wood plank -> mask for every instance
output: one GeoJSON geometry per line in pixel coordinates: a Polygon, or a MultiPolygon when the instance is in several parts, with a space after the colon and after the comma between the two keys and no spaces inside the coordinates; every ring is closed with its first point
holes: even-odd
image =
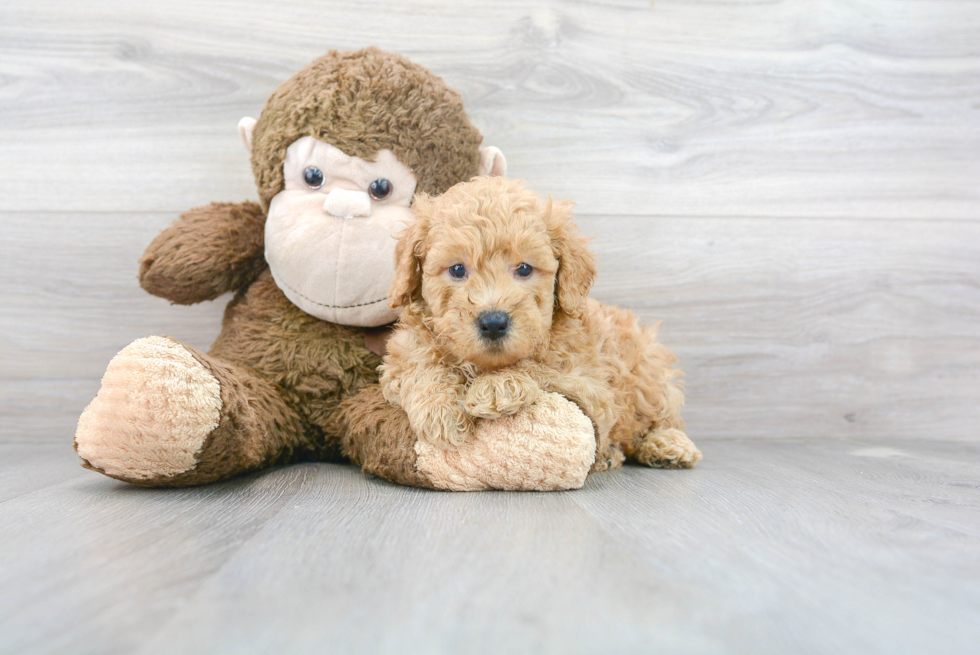
{"type": "Polygon", "coordinates": [[[405,653],[459,653],[482,652],[537,653],[598,652],[608,648],[625,652],[640,652],[651,637],[673,652],[718,651],[718,644],[692,633],[679,616],[678,599],[700,601],[655,574],[638,585],[631,560],[619,556],[621,549],[596,530],[594,523],[563,494],[446,494],[400,488],[378,481],[372,482],[349,469],[325,478],[320,488],[313,487],[224,567],[218,576],[139,653],[172,652],[172,648],[198,648],[203,652],[242,652],[257,644],[265,652],[314,652],[325,642],[339,652],[405,653]],[[274,566],[255,571],[256,561],[275,562],[274,566]],[[218,624],[229,628],[221,638],[213,628],[218,624]],[[255,602],[241,603],[234,599],[249,596],[255,602]],[[280,562],[283,552],[297,553],[280,562]]]}
{"type": "Polygon", "coordinates": [[[530,178],[536,188],[579,201],[584,212],[646,215],[942,218],[975,219],[980,198],[980,127],[976,104],[980,83],[980,6],[968,0],[789,3],[659,1],[655,3],[586,2],[386,3],[366,21],[362,3],[349,0],[320,6],[287,2],[246,2],[205,8],[176,0],[140,5],[115,0],[97,3],[6,3],[0,12],[0,72],[5,80],[0,111],[0,164],[7,173],[0,181],[0,209],[23,211],[177,211],[210,201],[254,198],[247,162],[234,130],[241,115],[255,115],[276,84],[329,47],[350,48],[373,44],[404,53],[435,70],[462,91],[478,127],[509,156],[513,176],[530,178]]]}
{"type": "Polygon", "coordinates": [[[980,422],[980,277],[980,223],[814,220],[649,219],[581,217],[583,231],[597,235],[594,247],[601,261],[594,297],[634,309],[645,320],[662,320],[661,339],[675,349],[687,374],[689,432],[702,436],[788,436],[908,439],[977,439],[980,422]]]}
{"type": "MultiPolygon", "coordinates": [[[[17,529],[6,530],[0,544],[0,632],[0,653],[130,653],[135,651],[157,627],[189,600],[200,586],[304,485],[312,467],[300,466],[227,483],[183,490],[145,490],[90,473],[0,503],[3,524],[17,529]]],[[[74,459],[70,448],[51,461],[74,459]]],[[[0,452],[9,452],[9,445],[0,443],[0,452]]]]}
{"type": "Polygon", "coordinates": [[[718,626],[730,652],[895,653],[970,652],[980,632],[975,618],[980,607],[979,513],[976,501],[980,454],[977,444],[945,444],[938,452],[928,443],[905,442],[895,448],[869,447],[847,440],[751,442],[721,439],[704,443],[705,457],[696,476],[673,472],[660,477],[634,466],[623,474],[597,477],[595,493],[574,496],[618,543],[628,544],[634,557],[647,559],[694,590],[711,590],[731,601],[718,626]],[[629,499],[618,503],[601,502],[606,498],[629,499]]]}
{"type": "MultiPolygon", "coordinates": [[[[678,353],[687,375],[689,429],[697,437],[736,436],[759,437],[801,436],[904,439],[976,439],[980,415],[980,354],[975,347],[980,333],[980,223],[948,221],[869,221],[626,217],[581,215],[582,231],[597,236],[593,244],[601,263],[595,298],[633,308],[644,320],[663,320],[661,336],[678,353]]],[[[87,214],[3,215],[0,232],[10,251],[0,270],[8,283],[0,289],[0,411],[9,418],[0,427],[0,436],[65,439],[74,431],[76,418],[95,393],[110,357],[133,339],[163,332],[205,349],[217,334],[225,299],[193,307],[174,307],[141,291],[135,279],[136,260],[153,235],[172,218],[166,214],[117,214],[95,217],[87,214]]]]}
{"type": "Polygon", "coordinates": [[[81,461],[74,455],[70,443],[66,444],[64,439],[53,441],[44,441],[32,439],[22,441],[4,440],[0,446],[0,503],[84,475],[91,475],[81,467],[81,461]]]}
{"type": "MultiPolygon", "coordinates": [[[[975,498],[980,479],[980,444],[948,442],[909,442],[887,447],[873,442],[798,439],[776,441],[709,439],[701,442],[706,459],[691,471],[659,471],[637,467],[592,476],[581,491],[548,494],[496,493],[452,494],[399,487],[362,475],[350,466],[319,464],[287,467],[226,484],[183,490],[135,489],[92,473],[0,503],[0,524],[18,527],[0,541],[0,652],[155,653],[321,652],[325,643],[338,652],[515,653],[657,652],[970,653],[980,637],[980,511],[975,498]]],[[[66,455],[36,466],[57,468],[66,455]]],[[[0,457],[14,454],[9,445],[0,443],[0,457]]]]}

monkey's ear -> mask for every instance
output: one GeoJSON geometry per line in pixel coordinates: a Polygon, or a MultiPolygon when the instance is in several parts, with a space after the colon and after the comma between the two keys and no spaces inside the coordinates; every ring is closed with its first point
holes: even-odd
{"type": "Polygon", "coordinates": [[[551,234],[554,253],[559,262],[555,285],[555,297],[559,308],[571,317],[579,317],[584,312],[588,295],[597,273],[595,257],[588,247],[588,240],[579,233],[577,227],[571,222],[574,203],[567,201],[554,201],[549,197],[543,213],[551,234]]]}
{"type": "Polygon", "coordinates": [[[252,137],[254,128],[257,121],[250,117],[244,117],[239,121],[238,128],[239,136],[250,154],[252,150],[252,137]]]}
{"type": "Polygon", "coordinates": [[[480,164],[479,175],[484,176],[496,176],[505,177],[507,166],[506,160],[502,152],[498,148],[491,146],[480,149],[480,164]]]}
{"type": "Polygon", "coordinates": [[[389,290],[389,306],[393,308],[407,305],[420,297],[425,246],[432,204],[429,196],[423,192],[413,197],[412,210],[415,218],[398,240],[395,251],[395,278],[389,290]]]}

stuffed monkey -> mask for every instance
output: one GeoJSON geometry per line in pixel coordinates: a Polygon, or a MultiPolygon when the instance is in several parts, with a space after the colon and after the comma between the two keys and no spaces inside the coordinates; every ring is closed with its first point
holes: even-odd
{"type": "Polygon", "coordinates": [[[140,261],[139,280],[144,290],[178,304],[193,304],[235,292],[225,312],[221,333],[207,354],[163,335],[136,340],[110,361],[99,392],[80,417],[74,446],[86,467],[117,479],[143,486],[186,486],[222,480],[253,470],[296,461],[348,459],[368,472],[398,483],[442,489],[563,489],[581,486],[595,459],[593,426],[575,405],[555,394],[513,416],[480,423],[471,443],[455,451],[426,448],[413,434],[403,411],[385,403],[377,383],[387,325],[398,318],[385,296],[394,276],[394,247],[398,233],[412,220],[410,206],[415,191],[437,194],[474,175],[505,174],[505,161],[497,148],[480,148],[482,137],[466,116],[459,94],[426,69],[399,56],[370,48],[354,52],[328,52],[284,83],[269,98],[258,120],[243,119],[238,127],[250,157],[261,203],[216,203],[187,212],[152,241],[140,261]]]}

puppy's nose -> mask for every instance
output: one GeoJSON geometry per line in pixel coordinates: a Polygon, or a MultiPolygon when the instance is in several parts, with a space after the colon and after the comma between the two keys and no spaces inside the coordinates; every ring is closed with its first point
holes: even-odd
{"type": "Polygon", "coordinates": [[[493,311],[491,312],[483,312],[477,318],[477,324],[480,330],[482,336],[492,341],[496,341],[504,336],[509,326],[509,317],[507,313],[502,311],[493,311]]]}

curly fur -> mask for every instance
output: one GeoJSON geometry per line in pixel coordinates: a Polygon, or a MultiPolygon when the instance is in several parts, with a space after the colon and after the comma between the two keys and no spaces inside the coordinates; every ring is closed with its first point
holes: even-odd
{"type": "Polygon", "coordinates": [[[477,177],[452,188],[442,197],[418,196],[413,207],[417,219],[400,240],[396,254],[398,275],[390,293],[394,305],[407,305],[382,368],[381,388],[389,401],[403,408],[419,438],[448,449],[467,442],[477,420],[509,415],[537,399],[543,390],[557,392],[576,403],[595,425],[597,438],[596,471],[619,466],[627,456],[654,467],[691,467],[702,455],[684,433],[679,411],[684,401],[673,354],[656,340],[656,328],[640,325],[632,313],[587,298],[596,274],[594,256],[572,222],[570,202],[542,202],[519,181],[477,177]],[[510,320],[505,337],[494,342],[481,335],[477,318],[485,311],[505,311],[510,320]],[[466,279],[454,279],[447,271],[457,263],[466,266],[466,279]],[[534,266],[527,278],[514,273],[522,262],[534,266]]]}

